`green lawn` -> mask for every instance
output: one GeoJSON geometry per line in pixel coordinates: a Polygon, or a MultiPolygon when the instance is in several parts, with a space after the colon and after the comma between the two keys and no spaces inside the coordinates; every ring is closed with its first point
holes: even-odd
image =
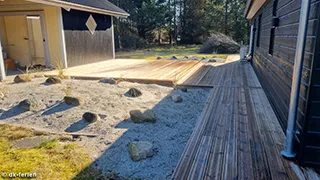
{"type": "Polygon", "coordinates": [[[200,58],[204,57],[207,58],[221,58],[226,59],[228,55],[226,54],[202,54],[198,53],[201,46],[195,45],[191,46],[176,46],[172,48],[152,48],[140,50],[136,50],[127,52],[117,52],[116,54],[116,58],[121,59],[139,59],[156,60],[158,56],[163,58],[161,59],[168,59],[172,57],[172,56],[176,56],[178,58],[183,58],[186,56],[190,57],[189,58],[194,56],[200,58]]]}
{"type": "MultiPolygon", "coordinates": [[[[103,174],[98,170],[90,166],[92,160],[86,152],[86,150],[82,147],[73,142],[62,142],[63,137],[51,140],[42,144],[38,147],[32,148],[16,148],[12,146],[13,141],[28,137],[46,135],[46,133],[35,131],[29,128],[10,125],[0,125],[0,173],[7,172],[36,173],[37,179],[60,180],[68,180],[72,179],[79,180],[95,179],[108,180],[112,179],[117,180],[128,180],[130,179],[121,177],[116,174],[103,174]]],[[[0,174],[0,180],[2,174],[0,174]]]]}

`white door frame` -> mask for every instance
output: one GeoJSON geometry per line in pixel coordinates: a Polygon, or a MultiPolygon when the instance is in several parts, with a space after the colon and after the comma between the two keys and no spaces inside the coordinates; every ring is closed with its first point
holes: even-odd
{"type": "Polygon", "coordinates": [[[64,28],[63,21],[62,12],[61,7],[57,7],[58,22],[59,28],[60,47],[61,53],[61,58],[63,59],[61,59],[63,67],[66,69],[68,68],[67,56],[65,40],[64,28]]]}
{"type": "Polygon", "coordinates": [[[42,34],[44,41],[44,46],[45,62],[47,68],[51,67],[50,62],[50,56],[49,51],[48,38],[46,24],[45,19],[45,15],[44,11],[14,11],[10,12],[0,12],[0,16],[22,16],[35,15],[40,16],[40,20],[41,24],[42,34]]]}

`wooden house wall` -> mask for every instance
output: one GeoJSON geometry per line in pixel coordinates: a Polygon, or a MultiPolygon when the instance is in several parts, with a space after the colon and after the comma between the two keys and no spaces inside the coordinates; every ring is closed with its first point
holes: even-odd
{"type": "Polygon", "coordinates": [[[308,107],[306,119],[305,135],[304,142],[304,150],[303,157],[304,163],[308,165],[320,167],[320,29],[319,26],[317,30],[316,43],[316,48],[313,68],[312,71],[312,77],[309,95],[308,103],[308,107]]]}
{"type": "MultiPolygon", "coordinates": [[[[256,21],[258,23],[260,14],[262,16],[261,21],[261,30],[260,43],[259,47],[256,47],[253,55],[253,66],[263,86],[265,91],[279,118],[282,127],[284,131],[286,130],[289,107],[294,61],[298,30],[300,15],[301,0],[278,0],[277,13],[277,17],[279,17],[279,25],[275,30],[274,48],[272,56],[269,53],[269,47],[273,7],[273,1],[269,1],[255,16],[252,22],[256,21]]],[[[302,78],[301,82],[299,103],[298,110],[298,118],[297,127],[301,134],[296,136],[296,149],[303,157],[304,137],[308,136],[307,124],[310,122],[306,121],[307,106],[308,100],[311,84],[311,75],[313,67],[313,61],[315,57],[316,36],[317,36],[318,13],[320,5],[320,0],[312,0],[311,3],[306,45],[302,78]]],[[[259,33],[255,32],[255,42],[257,42],[257,37],[259,33]]],[[[320,124],[317,120],[318,126],[318,130],[320,130],[320,124]]],[[[258,26],[255,31],[259,31],[258,26]]],[[[318,161],[320,162],[320,157],[318,161]]]]}
{"type": "Polygon", "coordinates": [[[80,65],[113,59],[113,40],[112,23],[111,16],[98,14],[75,10],[67,11],[62,9],[63,22],[65,38],[67,56],[68,66],[71,67],[75,66],[80,65]],[[97,24],[97,28],[94,34],[91,34],[86,25],[86,22],[91,14],[95,20],[97,24]]]}

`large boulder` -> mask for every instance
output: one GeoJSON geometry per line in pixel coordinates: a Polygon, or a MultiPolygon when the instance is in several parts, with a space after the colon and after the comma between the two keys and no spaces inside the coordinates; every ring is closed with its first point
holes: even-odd
{"type": "Polygon", "coordinates": [[[46,79],[45,83],[50,84],[61,84],[62,82],[62,80],[60,78],[56,77],[48,77],[50,78],[46,79]]]}
{"type": "Polygon", "coordinates": [[[134,110],[130,111],[130,117],[132,122],[137,123],[152,122],[152,123],[156,122],[156,116],[154,112],[150,110],[148,110],[143,113],[139,110],[134,110]]]}
{"type": "Polygon", "coordinates": [[[27,99],[22,101],[18,104],[18,106],[19,108],[24,110],[26,111],[30,111],[36,109],[38,106],[37,102],[34,100],[27,99]]]}
{"type": "Polygon", "coordinates": [[[151,142],[143,141],[136,141],[129,143],[128,149],[130,156],[133,161],[139,161],[145,159],[149,157],[152,157],[154,152],[153,151],[153,144],[151,142]]]}
{"type": "Polygon", "coordinates": [[[200,48],[200,53],[204,53],[208,54],[212,53],[227,54],[234,54],[239,53],[240,47],[241,46],[230,37],[224,34],[220,33],[214,33],[216,34],[212,34],[203,45],[201,49],[200,48]]]}
{"type": "Polygon", "coordinates": [[[87,123],[92,123],[97,121],[98,119],[99,121],[99,116],[96,114],[89,112],[85,112],[87,113],[84,113],[82,117],[84,121],[89,122],[87,123]]]}
{"type": "Polygon", "coordinates": [[[21,75],[17,75],[14,79],[14,82],[17,83],[22,83],[31,82],[32,80],[31,76],[28,74],[19,74],[21,75]]]}
{"type": "Polygon", "coordinates": [[[81,99],[76,97],[70,96],[65,96],[64,99],[65,103],[69,105],[77,106],[81,105],[81,99]]]}

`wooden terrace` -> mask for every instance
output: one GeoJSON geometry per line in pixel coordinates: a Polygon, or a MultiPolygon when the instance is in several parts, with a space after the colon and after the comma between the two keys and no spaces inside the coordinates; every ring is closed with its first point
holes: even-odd
{"type": "MultiPolygon", "coordinates": [[[[319,175],[310,169],[301,168],[296,162],[287,160],[280,155],[285,139],[285,135],[258,79],[250,64],[241,62],[234,58],[222,63],[212,63],[197,61],[181,61],[159,60],[155,61],[137,60],[113,60],[66,69],[66,75],[78,78],[96,79],[109,77],[141,82],[167,84],[175,84],[179,86],[212,88],[211,94],[181,158],[172,176],[173,180],[232,179],[271,179],[275,180],[288,179],[306,179],[319,180],[319,175]]],[[[58,72],[49,72],[45,75],[53,75],[58,72]]]]}
{"type": "MultiPolygon", "coordinates": [[[[315,180],[320,179],[318,174],[311,170],[302,168],[293,161],[287,160],[280,155],[285,139],[285,135],[271,106],[250,64],[235,61],[214,67],[205,67],[209,69],[207,75],[199,81],[201,85],[210,85],[214,86],[210,96],[190,139],[177,167],[174,172],[172,179],[177,180],[195,180],[228,179],[232,180],[241,179],[262,179],[285,180],[289,179],[300,180],[309,179],[315,180]]],[[[201,79],[197,75],[186,81],[191,82],[197,79],[201,79]]]]}

